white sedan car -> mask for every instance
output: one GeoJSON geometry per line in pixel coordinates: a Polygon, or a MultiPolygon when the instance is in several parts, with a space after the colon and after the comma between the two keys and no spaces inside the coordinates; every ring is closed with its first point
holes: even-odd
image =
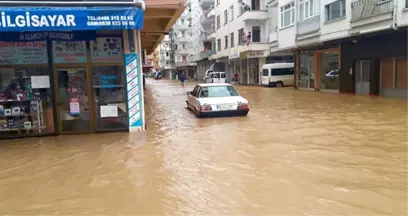
{"type": "Polygon", "coordinates": [[[235,89],[231,84],[223,83],[207,83],[205,84],[200,84],[196,85],[193,91],[187,93],[187,99],[186,101],[188,109],[189,109],[195,113],[197,117],[222,116],[246,116],[249,111],[249,106],[248,102],[245,98],[241,97],[235,89]]]}

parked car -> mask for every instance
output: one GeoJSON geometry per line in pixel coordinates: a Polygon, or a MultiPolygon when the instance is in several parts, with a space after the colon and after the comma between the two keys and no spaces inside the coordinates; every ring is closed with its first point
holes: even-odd
{"type": "Polygon", "coordinates": [[[332,70],[330,71],[325,74],[326,78],[337,78],[339,75],[339,70],[332,70]]]}
{"type": "Polygon", "coordinates": [[[290,86],[294,85],[294,63],[270,63],[272,64],[267,64],[263,65],[262,70],[262,82],[261,80],[262,85],[267,86],[275,86],[277,87],[290,86]]]}
{"type": "Polygon", "coordinates": [[[208,83],[226,83],[226,73],[224,72],[212,72],[206,77],[205,82],[208,83]]]}
{"type": "Polygon", "coordinates": [[[213,83],[209,84],[205,83],[196,85],[193,91],[187,92],[187,108],[193,112],[199,118],[203,117],[220,116],[246,116],[249,111],[249,107],[248,100],[239,95],[235,88],[231,84],[223,83],[213,83]]]}

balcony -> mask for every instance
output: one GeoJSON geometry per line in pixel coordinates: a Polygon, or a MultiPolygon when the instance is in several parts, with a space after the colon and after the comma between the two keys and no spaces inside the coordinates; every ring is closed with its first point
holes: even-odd
{"type": "Polygon", "coordinates": [[[394,8],[393,0],[359,0],[352,2],[351,7],[352,15],[351,22],[353,27],[365,24],[383,21],[383,20],[392,19],[392,13],[394,8]],[[359,23],[360,20],[363,23],[359,23]]]}
{"type": "Polygon", "coordinates": [[[179,52],[180,55],[188,55],[189,54],[189,50],[186,48],[182,49],[180,49],[179,52]]]}
{"type": "Polygon", "coordinates": [[[199,4],[201,8],[206,9],[211,8],[209,7],[214,6],[215,2],[214,0],[199,0],[199,4]]]}
{"type": "Polygon", "coordinates": [[[189,28],[189,24],[186,22],[184,22],[184,24],[179,23],[177,24],[176,25],[177,30],[187,30],[189,28]]]}
{"type": "Polygon", "coordinates": [[[186,61],[180,61],[176,63],[177,68],[178,67],[181,67],[188,66],[188,62],[186,61]]]}
{"type": "Polygon", "coordinates": [[[207,58],[212,55],[216,53],[216,51],[214,50],[207,50],[200,53],[200,59],[204,59],[207,58]]]}
{"type": "Polygon", "coordinates": [[[188,41],[187,36],[183,36],[185,37],[178,37],[178,40],[176,40],[180,43],[188,43],[188,41]]]}
{"type": "Polygon", "coordinates": [[[319,31],[320,27],[320,15],[316,15],[312,17],[298,22],[297,29],[297,35],[302,35],[314,32],[319,31]]]}
{"type": "Polygon", "coordinates": [[[256,20],[266,21],[268,18],[268,12],[266,7],[265,6],[259,7],[253,7],[246,5],[248,6],[240,6],[239,9],[239,16],[238,16],[243,22],[247,21],[256,20]]]}
{"type": "Polygon", "coordinates": [[[243,41],[241,41],[239,42],[239,46],[234,50],[237,51],[240,53],[250,51],[263,51],[268,49],[269,45],[269,38],[260,38],[258,39],[253,39],[251,40],[253,41],[248,44],[243,41]]]}
{"type": "Polygon", "coordinates": [[[203,12],[205,13],[201,16],[200,21],[203,26],[208,26],[215,23],[215,10],[212,6],[209,10],[203,12]]]}

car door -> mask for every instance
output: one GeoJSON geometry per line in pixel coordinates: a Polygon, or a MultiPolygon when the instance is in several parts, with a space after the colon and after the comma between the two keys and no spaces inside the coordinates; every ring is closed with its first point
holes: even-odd
{"type": "Polygon", "coordinates": [[[220,83],[220,74],[221,73],[217,72],[213,74],[213,78],[211,79],[213,79],[213,83],[220,83]]]}
{"type": "Polygon", "coordinates": [[[194,105],[194,101],[197,94],[197,90],[199,87],[197,84],[191,93],[189,94],[188,95],[187,101],[190,106],[193,106],[194,105]]]}
{"type": "Polygon", "coordinates": [[[220,73],[220,82],[222,83],[226,83],[226,74],[224,73],[220,73]]]}
{"type": "Polygon", "coordinates": [[[201,89],[202,89],[199,85],[198,88],[196,90],[195,95],[192,99],[192,105],[196,108],[194,109],[199,110],[200,108],[200,104],[198,99],[200,95],[201,89]]]}

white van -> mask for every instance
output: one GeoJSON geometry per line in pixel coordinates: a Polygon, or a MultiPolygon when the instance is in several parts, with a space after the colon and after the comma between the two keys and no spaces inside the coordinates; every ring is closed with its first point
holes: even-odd
{"type": "Polygon", "coordinates": [[[226,83],[226,73],[224,72],[210,72],[206,78],[205,81],[207,83],[226,83]]]}
{"type": "Polygon", "coordinates": [[[265,86],[274,86],[278,87],[289,86],[293,86],[294,84],[294,63],[273,63],[269,64],[264,64],[262,68],[262,79],[261,84],[265,86]]]}

